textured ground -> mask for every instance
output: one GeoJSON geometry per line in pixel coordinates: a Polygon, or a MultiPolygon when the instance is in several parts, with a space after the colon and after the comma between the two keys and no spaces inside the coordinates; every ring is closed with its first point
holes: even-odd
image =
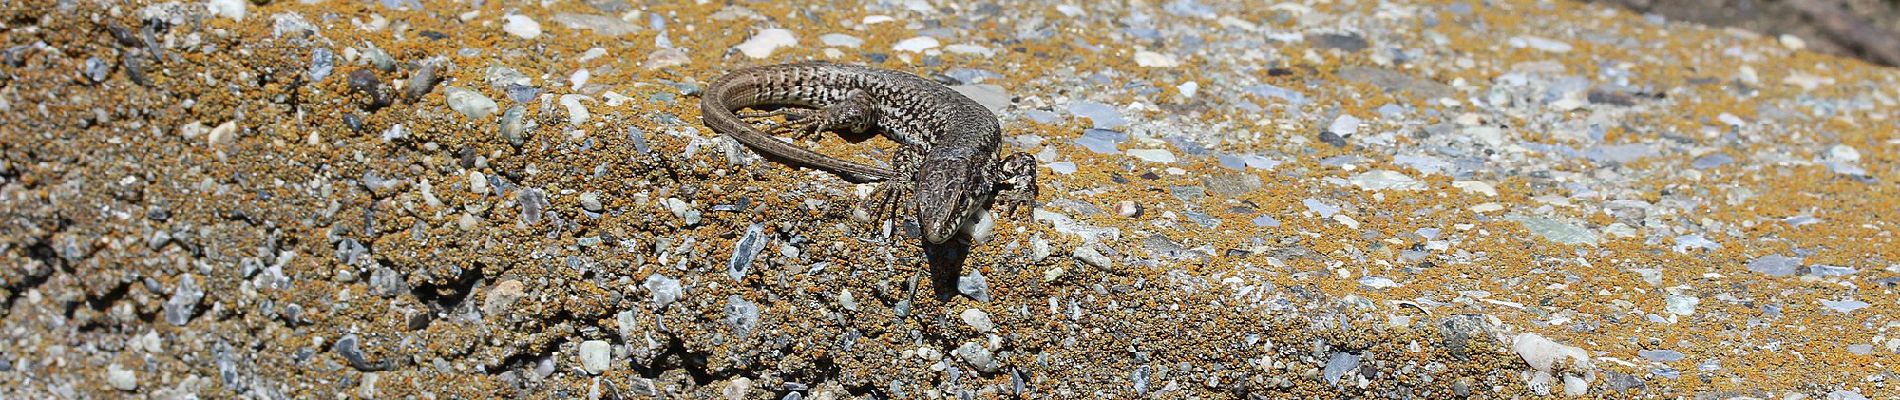
{"type": "MultiPolygon", "coordinates": [[[[1290,3],[1172,1],[1101,4],[1028,2],[732,3],[321,1],[162,3],[11,1],[0,15],[0,272],[0,398],[84,397],[679,398],[1100,398],[1519,397],[1570,392],[1599,397],[1891,398],[1900,259],[1893,234],[1900,176],[1900,72],[1806,52],[1772,37],[1680,24],[1602,6],[1560,2],[1290,3]],[[904,225],[889,239],[850,212],[864,190],[829,175],[764,161],[698,124],[697,91],[703,82],[738,66],[816,59],[872,65],[938,78],[999,111],[1012,148],[1037,154],[1044,185],[1033,220],[995,220],[993,235],[933,266],[904,225]]],[[[828,139],[806,145],[876,163],[891,144],[828,139]]]]}

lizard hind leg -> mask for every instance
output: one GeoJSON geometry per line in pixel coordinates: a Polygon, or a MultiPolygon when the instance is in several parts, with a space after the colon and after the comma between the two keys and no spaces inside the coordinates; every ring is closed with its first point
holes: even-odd
{"type": "Polygon", "coordinates": [[[1005,157],[996,167],[992,174],[998,185],[1002,187],[997,193],[995,203],[1003,215],[1012,216],[1033,210],[1038,190],[1036,165],[1033,157],[1029,153],[1018,152],[1005,157]]]}
{"type": "Polygon", "coordinates": [[[870,131],[876,126],[877,116],[877,106],[872,96],[862,90],[854,89],[843,96],[839,101],[823,107],[816,112],[815,123],[802,133],[802,135],[812,135],[824,130],[828,130],[859,134],[870,131]]]}

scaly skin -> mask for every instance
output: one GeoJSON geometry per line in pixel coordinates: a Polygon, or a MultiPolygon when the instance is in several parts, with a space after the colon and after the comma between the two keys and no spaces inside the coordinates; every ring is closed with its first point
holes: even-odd
{"type": "Polygon", "coordinates": [[[851,65],[823,63],[797,63],[744,68],[714,80],[700,98],[703,123],[758,152],[797,164],[829,171],[855,182],[883,181],[866,206],[879,215],[894,213],[903,194],[914,193],[909,202],[928,242],[937,245],[951,240],[994,200],[1008,216],[1027,211],[1033,204],[1036,189],[1034,161],[1027,153],[1015,153],[998,160],[1001,130],[994,115],[980,104],[939,83],[906,73],[851,65]],[[746,123],[736,110],[770,106],[815,108],[819,110],[789,109],[756,115],[786,114],[799,117],[793,130],[802,136],[826,130],[879,133],[903,145],[889,169],[836,159],[779,139],[746,123]]]}

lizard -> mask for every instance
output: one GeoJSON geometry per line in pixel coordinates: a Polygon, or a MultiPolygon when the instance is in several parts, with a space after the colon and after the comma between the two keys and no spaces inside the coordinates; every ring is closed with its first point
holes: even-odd
{"type": "Polygon", "coordinates": [[[701,94],[702,123],[755,151],[794,164],[828,171],[855,183],[880,182],[862,207],[878,215],[894,215],[901,204],[910,206],[928,244],[941,244],[950,241],[994,202],[1006,216],[1032,209],[1037,188],[1034,158],[1022,152],[999,156],[1002,130],[994,114],[982,105],[940,83],[908,73],[847,64],[804,62],[742,68],[713,80],[701,94]],[[825,131],[880,134],[900,144],[887,168],[837,159],[779,139],[741,119],[782,115],[795,119],[782,126],[801,139],[825,131]],[[781,107],[769,112],[739,113],[746,108],[781,107]],[[908,203],[900,197],[911,194],[908,203]]]}

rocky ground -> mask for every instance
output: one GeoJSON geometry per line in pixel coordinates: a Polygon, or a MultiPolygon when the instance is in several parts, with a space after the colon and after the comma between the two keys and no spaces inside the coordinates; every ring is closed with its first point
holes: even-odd
{"type": "MultiPolygon", "coordinates": [[[[1855,399],[1893,397],[1900,256],[1893,236],[1900,175],[1900,72],[1804,51],[1801,41],[1673,22],[1601,5],[1543,1],[1274,3],[1177,0],[1104,4],[1030,1],[722,2],[281,1],[135,2],[66,0],[11,2],[0,13],[0,306],[0,397],[311,398],[1100,398],[1521,397],[1538,396],[1855,399]],[[1035,154],[1043,184],[1033,216],[989,219],[966,249],[923,249],[913,227],[855,220],[852,208],[869,187],[763,160],[698,123],[698,88],[739,66],[827,59],[912,72],[954,85],[1001,116],[1010,148],[1035,154]]],[[[883,139],[829,138],[807,145],[877,163],[893,148],[883,139]]]]}

